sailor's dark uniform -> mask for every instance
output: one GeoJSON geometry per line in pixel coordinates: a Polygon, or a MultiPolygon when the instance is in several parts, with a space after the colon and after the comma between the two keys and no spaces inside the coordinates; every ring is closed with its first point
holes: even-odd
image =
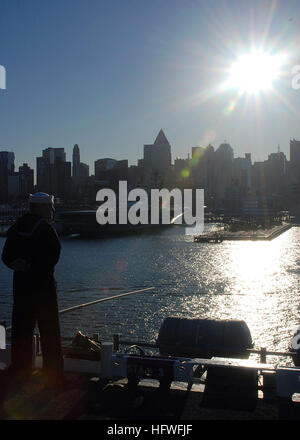
{"type": "Polygon", "coordinates": [[[13,284],[12,342],[11,361],[11,370],[22,375],[31,371],[32,365],[32,340],[34,328],[37,321],[40,333],[43,358],[43,370],[50,383],[63,376],[63,359],[61,345],[57,298],[56,281],[54,275],[54,268],[59,259],[61,247],[56,231],[46,220],[37,215],[29,213],[20,218],[8,231],[7,238],[3,249],[2,260],[7,266],[12,269],[11,263],[20,257],[27,262],[30,268],[26,271],[14,271],[13,284]]]}

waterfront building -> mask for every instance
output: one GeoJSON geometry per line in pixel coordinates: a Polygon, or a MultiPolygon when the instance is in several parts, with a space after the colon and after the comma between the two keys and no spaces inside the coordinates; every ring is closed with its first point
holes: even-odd
{"type": "Polygon", "coordinates": [[[75,144],[73,150],[73,155],[72,160],[73,158],[72,170],[72,174],[73,180],[75,184],[78,184],[85,180],[85,179],[89,177],[89,167],[87,164],[80,162],[80,150],[77,144],[75,144]]]}
{"type": "Polygon", "coordinates": [[[19,167],[19,192],[21,197],[26,198],[32,193],[34,192],[34,170],[29,167],[27,163],[23,163],[23,165],[19,167]]]}
{"type": "Polygon", "coordinates": [[[267,186],[267,192],[271,194],[284,194],[286,190],[287,182],[287,160],[285,154],[279,151],[269,155],[265,165],[267,186]]]}
{"type": "Polygon", "coordinates": [[[265,195],[266,193],[266,183],[265,162],[260,161],[258,162],[253,162],[251,174],[252,172],[252,190],[256,195],[261,196],[265,195]]]}
{"type": "Polygon", "coordinates": [[[234,178],[238,183],[242,189],[243,193],[247,193],[251,188],[251,167],[252,169],[251,153],[246,153],[244,158],[240,158],[240,157],[234,159],[234,178]]]}
{"type": "Polygon", "coordinates": [[[229,143],[225,142],[218,147],[215,153],[215,183],[216,189],[215,191],[218,205],[223,208],[225,207],[225,201],[232,185],[233,181],[234,159],[234,155],[233,150],[229,143]]]}
{"type": "Polygon", "coordinates": [[[278,149],[278,152],[269,154],[268,159],[262,162],[255,162],[252,167],[252,192],[257,196],[267,200],[270,205],[276,209],[287,209],[286,201],[288,193],[289,178],[288,173],[288,164],[285,154],[278,149]]]}
{"type": "Polygon", "coordinates": [[[80,162],[80,150],[78,144],[75,144],[73,148],[72,163],[72,198],[77,199],[81,199],[82,189],[79,187],[88,179],[89,175],[89,167],[87,164],[80,162]]]}
{"type": "Polygon", "coordinates": [[[185,178],[182,176],[182,172],[188,165],[188,159],[182,159],[177,157],[174,162],[174,169],[175,175],[177,179],[182,180],[182,178],[185,178]]]}
{"type": "Polygon", "coordinates": [[[191,170],[194,184],[196,188],[204,189],[204,197],[205,203],[209,209],[214,209],[216,200],[215,201],[216,193],[216,157],[214,148],[211,144],[206,147],[193,147],[192,150],[191,170]]]}
{"type": "Polygon", "coordinates": [[[98,181],[109,181],[109,186],[114,187],[118,187],[118,182],[121,180],[128,180],[128,160],[117,160],[109,158],[99,159],[95,162],[95,179],[98,181]]]}
{"type": "Polygon", "coordinates": [[[17,172],[13,172],[8,175],[8,199],[9,201],[16,200],[18,197],[20,193],[20,186],[19,173],[17,172]]]}
{"type": "Polygon", "coordinates": [[[48,160],[49,160],[50,164],[54,164],[56,160],[61,160],[59,161],[65,162],[66,160],[66,152],[65,154],[64,148],[58,147],[52,148],[54,147],[49,147],[45,149],[44,149],[42,153],[43,157],[44,158],[48,160]]]}
{"type": "Polygon", "coordinates": [[[292,215],[296,216],[299,221],[300,217],[300,141],[293,138],[290,142],[290,161],[287,165],[288,171],[288,177],[289,199],[289,209],[292,215]]]}
{"type": "Polygon", "coordinates": [[[13,152],[3,151],[1,151],[0,154],[0,203],[6,203],[8,200],[9,195],[8,190],[9,190],[8,183],[8,176],[9,176],[13,175],[15,167],[14,160],[15,160],[15,156],[13,152]]]}
{"type": "Polygon", "coordinates": [[[192,159],[198,163],[201,159],[205,152],[205,147],[198,146],[196,147],[192,147],[192,159]]]}
{"type": "Polygon", "coordinates": [[[0,159],[1,163],[5,163],[5,167],[6,166],[9,173],[13,173],[15,170],[15,165],[14,160],[15,162],[15,156],[14,152],[2,151],[0,153],[0,159]]]}
{"type": "Polygon", "coordinates": [[[83,180],[89,177],[89,165],[88,165],[84,163],[80,162],[80,166],[78,176],[80,180],[83,180]]]}
{"type": "Polygon", "coordinates": [[[265,198],[262,198],[254,196],[250,196],[250,197],[244,199],[243,202],[243,214],[248,217],[255,219],[258,217],[271,217],[275,214],[274,210],[270,207],[265,198]]]}
{"type": "Polygon", "coordinates": [[[151,187],[158,187],[168,180],[171,170],[171,147],[168,140],[165,135],[161,128],[153,144],[144,145],[144,156],[143,160],[144,172],[144,182],[146,186],[151,187]]]}
{"type": "Polygon", "coordinates": [[[66,200],[70,198],[71,188],[71,162],[66,162],[66,154],[63,148],[56,148],[50,147],[43,150],[42,156],[37,158],[37,185],[38,191],[47,192],[45,193],[53,194],[57,197],[63,200],[66,200]]]}
{"type": "Polygon", "coordinates": [[[79,144],[75,144],[73,148],[73,152],[72,161],[73,161],[72,168],[72,176],[75,177],[76,177],[78,173],[78,169],[80,165],[80,151],[78,145],[79,144]]]}
{"type": "Polygon", "coordinates": [[[99,159],[94,162],[95,176],[96,179],[99,180],[104,180],[104,176],[105,172],[110,170],[114,168],[116,164],[117,160],[109,158],[105,158],[103,159],[99,159]]]}
{"type": "Polygon", "coordinates": [[[290,140],[290,163],[291,179],[292,183],[296,183],[300,184],[300,141],[295,139],[291,139],[293,140],[290,140]]]}
{"type": "Polygon", "coordinates": [[[128,169],[128,184],[133,188],[141,185],[143,177],[143,171],[140,167],[132,165],[128,169]]]}

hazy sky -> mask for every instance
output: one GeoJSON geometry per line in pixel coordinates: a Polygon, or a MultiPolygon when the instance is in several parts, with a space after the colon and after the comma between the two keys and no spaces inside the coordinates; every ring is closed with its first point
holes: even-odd
{"type": "Polygon", "coordinates": [[[35,168],[35,159],[45,147],[64,147],[70,161],[74,144],[78,142],[81,152],[81,160],[91,166],[90,171],[94,172],[93,160],[106,157],[129,160],[129,164],[136,164],[138,158],[143,158],[143,144],[153,143],[160,129],[163,129],[172,147],[172,160],[177,156],[186,157],[193,146],[211,143],[216,148],[225,139],[233,146],[236,157],[250,151],[254,160],[263,160],[280,145],[289,158],[289,138],[300,137],[300,90],[294,90],[291,85],[291,68],[300,62],[300,0],[269,1],[223,0],[25,0],[0,0],[0,64],[7,69],[7,90],[0,90],[0,148],[15,151],[17,167],[25,161],[35,168]],[[250,50],[251,47],[262,47],[269,52],[286,54],[282,77],[274,84],[274,89],[259,96],[243,95],[236,102],[233,111],[225,111],[237,95],[237,90],[220,90],[228,74],[227,70],[239,55],[250,50]]]}

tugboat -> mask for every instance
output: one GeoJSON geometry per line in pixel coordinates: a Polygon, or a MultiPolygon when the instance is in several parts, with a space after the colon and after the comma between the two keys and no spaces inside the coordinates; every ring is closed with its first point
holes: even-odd
{"type": "Polygon", "coordinates": [[[215,243],[222,243],[223,241],[223,235],[217,232],[216,233],[205,235],[194,236],[194,242],[198,242],[215,243]]]}

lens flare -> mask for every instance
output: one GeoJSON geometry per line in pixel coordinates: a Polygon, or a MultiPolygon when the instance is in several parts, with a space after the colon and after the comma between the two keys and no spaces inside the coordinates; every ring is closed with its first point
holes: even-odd
{"type": "Polygon", "coordinates": [[[190,172],[189,169],[185,168],[186,169],[183,169],[181,173],[183,178],[188,178],[190,176],[190,172]]]}
{"type": "Polygon", "coordinates": [[[227,115],[231,114],[234,110],[237,104],[237,99],[232,99],[228,105],[224,110],[224,113],[227,115]]]}

